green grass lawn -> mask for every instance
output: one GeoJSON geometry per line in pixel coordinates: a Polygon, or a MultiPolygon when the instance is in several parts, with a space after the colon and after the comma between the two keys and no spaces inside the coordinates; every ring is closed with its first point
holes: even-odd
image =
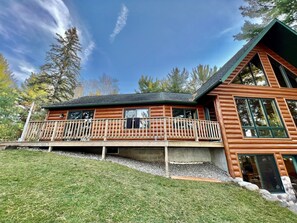
{"type": "Polygon", "coordinates": [[[90,160],[63,156],[51,153],[21,150],[5,150],[0,152],[0,222],[113,222],[258,222],[297,222],[297,216],[286,209],[281,207],[276,203],[267,202],[256,193],[245,190],[233,184],[213,183],[184,181],[168,179],[136,171],[123,166],[105,161],[90,160]]]}

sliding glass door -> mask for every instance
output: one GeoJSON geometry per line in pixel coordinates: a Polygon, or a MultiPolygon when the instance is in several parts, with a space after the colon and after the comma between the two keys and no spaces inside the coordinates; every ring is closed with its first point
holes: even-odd
{"type": "Polygon", "coordinates": [[[284,188],[277,168],[275,160],[273,155],[267,154],[269,155],[239,155],[239,159],[243,177],[244,180],[253,183],[257,185],[261,188],[265,189],[273,193],[279,193],[284,192],[284,188]]]}

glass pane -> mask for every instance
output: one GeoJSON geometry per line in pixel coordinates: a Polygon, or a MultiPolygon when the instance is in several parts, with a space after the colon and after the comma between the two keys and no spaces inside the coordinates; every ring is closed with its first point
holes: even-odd
{"type": "Polygon", "coordinates": [[[278,114],[276,106],[274,101],[270,99],[263,99],[262,101],[264,106],[266,110],[267,117],[269,121],[270,126],[282,127],[282,124],[280,120],[279,114],[278,114]]]}
{"type": "Polygon", "coordinates": [[[68,119],[81,119],[82,117],[82,111],[71,111],[73,112],[69,112],[68,117],[68,119]]]}
{"type": "Polygon", "coordinates": [[[267,126],[267,122],[265,117],[264,112],[259,99],[248,99],[250,106],[255,123],[258,126],[267,126]]]}
{"type": "Polygon", "coordinates": [[[285,155],[287,156],[283,156],[284,162],[289,176],[293,187],[296,192],[297,190],[297,156],[295,155],[285,155]]]}
{"type": "Polygon", "coordinates": [[[174,108],[173,109],[173,117],[180,118],[185,118],[185,114],[184,109],[174,108]]]}
{"type": "Polygon", "coordinates": [[[243,129],[244,135],[244,136],[249,137],[257,137],[257,133],[256,133],[255,129],[243,129]]]}
{"type": "Polygon", "coordinates": [[[275,160],[273,155],[256,155],[256,160],[260,174],[260,176],[262,187],[271,192],[283,192],[284,190],[276,164],[275,160]]]}
{"type": "Polygon", "coordinates": [[[255,82],[257,86],[265,86],[269,85],[267,83],[266,77],[263,71],[263,68],[258,55],[257,55],[251,60],[250,65],[250,67],[252,72],[254,76],[255,82]]]}
{"type": "Polygon", "coordinates": [[[93,119],[94,111],[83,111],[82,114],[82,119],[93,119]]]}
{"type": "Polygon", "coordinates": [[[287,136],[287,134],[285,130],[283,129],[274,129],[273,131],[272,129],[275,138],[286,138],[287,136]]]}
{"type": "Polygon", "coordinates": [[[242,126],[253,126],[253,124],[251,116],[247,106],[247,100],[245,99],[236,99],[237,108],[239,116],[240,117],[242,126]]]}
{"type": "Polygon", "coordinates": [[[245,66],[247,67],[244,67],[240,73],[242,81],[243,84],[248,85],[255,85],[255,83],[252,75],[250,69],[249,65],[245,66]]]}
{"type": "Polygon", "coordinates": [[[289,70],[281,65],[280,63],[273,59],[274,58],[269,57],[269,60],[272,66],[274,72],[281,87],[290,87],[297,88],[297,76],[289,70]]]}
{"type": "Polygon", "coordinates": [[[255,156],[251,155],[240,155],[239,158],[240,165],[243,178],[244,181],[250,182],[257,185],[259,188],[263,188],[262,187],[259,174],[258,171],[255,159],[255,156]]]}
{"type": "Polygon", "coordinates": [[[295,74],[294,74],[290,71],[284,67],[284,69],[287,75],[292,87],[295,88],[297,88],[297,78],[295,74]]]}
{"type": "Polygon", "coordinates": [[[297,125],[297,101],[287,101],[288,106],[292,116],[294,120],[296,127],[297,125]]]}
{"type": "Polygon", "coordinates": [[[259,137],[263,137],[264,138],[268,137],[269,138],[273,137],[272,134],[271,130],[269,129],[258,129],[259,137]]]}
{"type": "Polygon", "coordinates": [[[136,117],[141,118],[148,118],[149,116],[149,114],[148,109],[137,109],[137,112],[136,117]]]}
{"type": "Polygon", "coordinates": [[[133,110],[126,110],[125,113],[125,118],[132,118],[136,117],[137,113],[135,109],[133,110]]]}
{"type": "Polygon", "coordinates": [[[185,110],[185,114],[186,118],[193,119],[195,118],[195,113],[197,112],[193,109],[189,110],[185,110]]]}

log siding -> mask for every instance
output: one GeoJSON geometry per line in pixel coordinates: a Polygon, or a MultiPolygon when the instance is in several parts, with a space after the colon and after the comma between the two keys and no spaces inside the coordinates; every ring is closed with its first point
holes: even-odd
{"type": "Polygon", "coordinates": [[[286,102],[286,99],[297,99],[297,88],[284,88],[280,86],[269,61],[268,55],[277,61],[292,72],[297,75],[297,68],[290,64],[274,52],[263,45],[258,44],[242,61],[229,77],[220,85],[207,95],[216,97],[216,111],[218,115],[218,119],[221,125],[225,150],[230,174],[234,177],[242,177],[242,176],[238,159],[238,154],[273,154],[275,158],[281,176],[288,176],[282,157],[282,154],[297,154],[297,130],[294,122],[286,102]],[[288,138],[246,138],[243,134],[240,120],[238,115],[237,108],[235,101],[235,97],[254,98],[270,98],[274,99],[278,108],[280,115],[288,134],[288,138]],[[258,54],[268,81],[269,86],[251,86],[231,83],[233,80],[241,70],[256,54],[258,54]]]}

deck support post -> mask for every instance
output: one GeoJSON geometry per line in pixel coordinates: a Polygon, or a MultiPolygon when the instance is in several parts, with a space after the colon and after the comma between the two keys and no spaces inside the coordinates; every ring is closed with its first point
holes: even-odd
{"type": "MultiPolygon", "coordinates": [[[[57,129],[58,125],[58,123],[59,122],[55,121],[53,132],[51,137],[51,141],[54,141],[57,129]]],[[[49,146],[48,152],[51,152],[52,150],[52,146],[49,146]]]]}
{"type": "Polygon", "coordinates": [[[22,134],[21,135],[21,136],[18,141],[22,141],[21,142],[25,140],[29,124],[30,119],[34,108],[35,103],[33,101],[27,117],[23,130],[22,134]]]}
{"type": "Polygon", "coordinates": [[[169,162],[168,149],[168,145],[167,145],[164,147],[165,151],[165,175],[168,179],[170,177],[169,170],[169,162]]]}
{"type": "Polygon", "coordinates": [[[103,146],[102,149],[102,160],[105,160],[106,156],[106,146],[103,146]]]}

